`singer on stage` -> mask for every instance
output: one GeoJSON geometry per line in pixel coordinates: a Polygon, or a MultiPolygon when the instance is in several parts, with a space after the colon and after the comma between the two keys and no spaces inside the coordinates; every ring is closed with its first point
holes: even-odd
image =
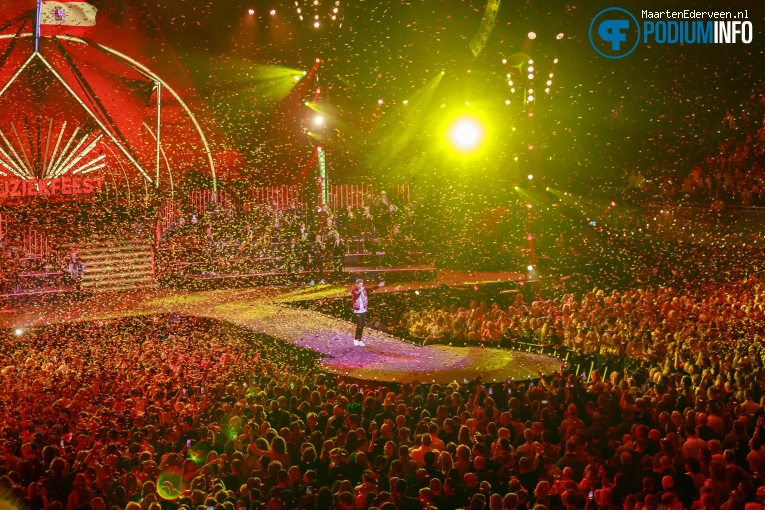
{"type": "MultiPolygon", "coordinates": [[[[354,322],[356,326],[354,341],[354,346],[364,347],[365,343],[362,341],[362,337],[368,305],[368,294],[362,279],[358,279],[356,282],[356,286],[352,289],[351,293],[354,315],[354,322]]],[[[386,284],[382,281],[377,287],[381,287],[386,284]]]]}

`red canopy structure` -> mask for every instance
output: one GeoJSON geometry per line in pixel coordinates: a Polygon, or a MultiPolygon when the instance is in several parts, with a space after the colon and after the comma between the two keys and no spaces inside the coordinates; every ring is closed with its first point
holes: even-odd
{"type": "MultiPolygon", "coordinates": [[[[188,88],[180,91],[135,57],[89,37],[97,26],[73,36],[65,27],[47,27],[36,39],[37,13],[34,4],[0,26],[0,182],[0,200],[35,195],[57,196],[95,193],[106,190],[119,200],[128,200],[153,188],[165,195],[173,195],[179,177],[191,170],[208,172],[215,187],[216,177],[215,158],[206,132],[184,99],[190,95],[188,88]]],[[[25,2],[12,2],[16,10],[25,2]]]]}

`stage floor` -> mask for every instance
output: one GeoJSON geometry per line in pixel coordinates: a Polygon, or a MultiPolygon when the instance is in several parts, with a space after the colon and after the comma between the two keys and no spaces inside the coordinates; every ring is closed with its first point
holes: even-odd
{"type": "MultiPolygon", "coordinates": [[[[329,371],[358,379],[405,382],[413,380],[444,383],[482,376],[484,381],[502,381],[511,377],[522,379],[536,376],[538,370],[548,374],[560,367],[560,361],[549,356],[479,347],[457,347],[441,345],[419,346],[373,330],[365,330],[366,347],[353,347],[353,324],[312,311],[296,309],[288,306],[289,301],[344,295],[349,292],[350,286],[319,286],[315,287],[262,287],[258,288],[198,291],[154,290],[89,294],[80,299],[56,303],[21,306],[0,314],[0,327],[21,328],[63,322],[86,321],[136,315],[146,315],[174,312],[223,320],[269,335],[319,353],[323,356],[320,362],[329,371]]],[[[437,282],[409,283],[397,287],[387,286],[380,290],[387,292],[436,286],[442,283],[457,284],[514,279],[510,274],[473,274],[454,272],[444,274],[437,282]]]]}

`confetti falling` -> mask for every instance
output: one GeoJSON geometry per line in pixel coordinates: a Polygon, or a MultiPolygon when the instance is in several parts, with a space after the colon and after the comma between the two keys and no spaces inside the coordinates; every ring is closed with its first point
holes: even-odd
{"type": "MultiPolygon", "coordinates": [[[[253,2],[95,0],[97,25],[71,28],[83,41],[50,37],[70,29],[46,26],[39,56],[32,58],[32,22],[5,25],[0,43],[0,230],[4,333],[0,496],[17,507],[159,508],[269,504],[269,508],[384,507],[386,495],[412,487],[430,444],[437,444],[436,470],[442,477],[458,467],[460,504],[485,507],[490,497],[512,492],[547,506],[559,505],[561,477],[581,507],[588,499],[623,504],[622,454],[650,461],[657,472],[699,450],[699,470],[691,463],[661,495],[663,507],[738,507],[756,499],[757,469],[742,459],[761,432],[763,372],[763,234],[760,208],[765,202],[765,83],[761,37],[749,45],[645,45],[620,62],[600,59],[587,41],[587,26],[602,4],[482,2],[253,2]],[[497,281],[414,289],[376,296],[367,350],[351,347],[347,289],[323,283],[314,261],[333,252],[317,250],[309,240],[333,232],[335,238],[361,238],[359,251],[414,253],[440,270],[503,271],[497,281]],[[289,200],[254,199],[260,191],[284,185],[314,198],[337,184],[371,187],[351,209],[322,209],[317,198],[289,200]],[[472,117],[482,126],[480,150],[456,151],[448,135],[454,118],[472,117]],[[145,289],[121,294],[92,294],[89,279],[100,273],[104,280],[139,272],[145,289]],[[187,278],[247,278],[263,273],[262,287],[190,292],[187,278]],[[725,462],[744,482],[709,494],[697,489],[722,468],[715,439],[733,454],[725,462]],[[496,344],[572,353],[575,361],[560,369],[551,357],[499,349],[496,344]],[[298,238],[288,269],[264,263],[298,238]],[[271,273],[305,270],[315,287],[271,273]],[[100,179],[97,192],[82,192],[81,173],[100,179]],[[143,245],[143,255],[123,247],[126,238],[143,245]],[[544,475],[525,463],[533,457],[546,467],[544,475]],[[99,245],[109,271],[92,256],[99,245]],[[45,194],[51,177],[62,192],[45,194]],[[146,67],[127,66],[116,51],[146,67]],[[277,481],[295,489],[276,493],[277,481]]],[[[0,0],[0,18],[7,22],[35,8],[32,2],[0,0]]],[[[425,506],[442,507],[428,489],[416,494],[425,506]]],[[[747,8],[753,20],[764,18],[761,4],[747,8]]]]}

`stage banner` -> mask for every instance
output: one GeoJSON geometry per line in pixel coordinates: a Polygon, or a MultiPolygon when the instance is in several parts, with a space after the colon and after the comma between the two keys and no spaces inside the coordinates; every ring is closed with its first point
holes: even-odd
{"type": "Polygon", "coordinates": [[[104,177],[61,177],[53,179],[35,179],[29,180],[8,178],[0,179],[0,199],[9,198],[17,198],[37,196],[86,195],[102,192],[104,177]]]}
{"type": "Polygon", "coordinates": [[[67,34],[77,36],[86,36],[95,25],[96,21],[97,8],[89,3],[80,1],[42,1],[40,24],[41,36],[49,36],[67,34]]]}

